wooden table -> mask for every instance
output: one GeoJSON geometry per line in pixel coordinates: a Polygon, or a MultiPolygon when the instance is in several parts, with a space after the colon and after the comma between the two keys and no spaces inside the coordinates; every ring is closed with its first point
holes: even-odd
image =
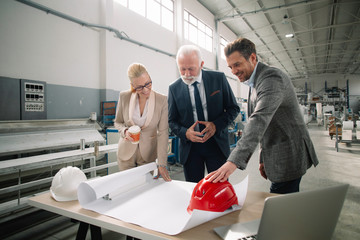
{"type": "Polygon", "coordinates": [[[216,227],[233,224],[239,222],[246,222],[260,218],[263,208],[265,198],[275,195],[270,193],[249,191],[244,205],[241,210],[233,212],[200,225],[176,235],[168,235],[144,228],[140,226],[125,222],[88,210],[83,209],[77,201],[63,202],[58,202],[53,199],[49,193],[42,194],[29,199],[29,204],[35,207],[74,219],[116,232],[142,239],[150,240],[154,239],[195,239],[218,240],[221,238],[212,230],[216,227]]]}

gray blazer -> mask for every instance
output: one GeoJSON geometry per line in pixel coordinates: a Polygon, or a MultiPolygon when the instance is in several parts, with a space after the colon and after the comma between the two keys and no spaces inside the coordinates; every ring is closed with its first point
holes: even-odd
{"type": "Polygon", "coordinates": [[[278,69],[271,67],[259,62],[257,68],[254,82],[254,86],[248,101],[249,119],[245,127],[242,137],[238,142],[236,147],[229,156],[228,160],[236,164],[238,168],[245,169],[249,160],[258,144],[260,143],[260,162],[264,163],[265,171],[269,180],[273,182],[283,182],[293,180],[300,177],[305,174],[307,169],[318,164],[318,160],[311,140],[300,110],[299,105],[294,88],[288,76],[278,69]]]}

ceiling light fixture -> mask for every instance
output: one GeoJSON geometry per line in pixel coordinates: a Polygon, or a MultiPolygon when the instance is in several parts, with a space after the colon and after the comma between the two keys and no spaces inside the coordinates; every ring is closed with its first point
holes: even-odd
{"type": "Polygon", "coordinates": [[[289,22],[287,14],[285,14],[282,21],[282,24],[288,24],[289,22]]]}
{"type": "Polygon", "coordinates": [[[291,34],[286,34],[285,37],[288,38],[293,38],[294,36],[294,34],[290,33],[291,34]]]}

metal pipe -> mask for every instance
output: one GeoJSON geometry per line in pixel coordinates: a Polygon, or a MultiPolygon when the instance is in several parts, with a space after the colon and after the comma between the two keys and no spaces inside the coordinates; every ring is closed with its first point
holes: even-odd
{"type": "Polygon", "coordinates": [[[215,62],[216,70],[219,70],[219,53],[218,55],[219,49],[220,37],[218,33],[218,29],[219,21],[215,21],[215,62]]]}
{"type": "MultiPolygon", "coordinates": [[[[19,169],[18,176],[18,186],[22,185],[21,184],[21,169],[19,169]]],[[[18,205],[20,205],[21,194],[21,190],[19,188],[18,193],[18,205]]]]}
{"type": "Polygon", "coordinates": [[[347,80],[346,83],[346,105],[348,109],[350,108],[349,95],[349,80],[347,80]]]}
{"type": "MultiPolygon", "coordinates": [[[[2,195],[4,194],[18,191],[19,192],[24,189],[27,189],[31,187],[36,187],[40,185],[50,183],[54,177],[55,176],[53,176],[45,178],[36,180],[24,183],[19,183],[19,184],[3,188],[0,189],[0,194],[2,195]]],[[[84,173],[93,172],[104,169],[117,166],[119,164],[116,162],[112,162],[110,163],[104,164],[87,168],[82,170],[84,173]]],[[[21,196],[18,196],[18,205],[20,205],[21,196]]]]}

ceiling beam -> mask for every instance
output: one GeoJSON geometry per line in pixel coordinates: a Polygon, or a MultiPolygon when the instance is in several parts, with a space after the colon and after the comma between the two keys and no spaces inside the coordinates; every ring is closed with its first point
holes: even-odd
{"type": "Polygon", "coordinates": [[[234,7],[233,10],[237,12],[238,12],[238,14],[234,14],[230,16],[226,16],[217,18],[216,20],[221,22],[234,20],[238,18],[241,18],[246,15],[253,14],[262,13],[266,13],[273,10],[285,9],[292,8],[296,6],[301,5],[315,4],[327,0],[321,0],[317,1],[313,0],[306,0],[304,1],[282,5],[266,8],[260,8],[262,9],[246,12],[240,12],[239,8],[238,7],[234,7]]]}

